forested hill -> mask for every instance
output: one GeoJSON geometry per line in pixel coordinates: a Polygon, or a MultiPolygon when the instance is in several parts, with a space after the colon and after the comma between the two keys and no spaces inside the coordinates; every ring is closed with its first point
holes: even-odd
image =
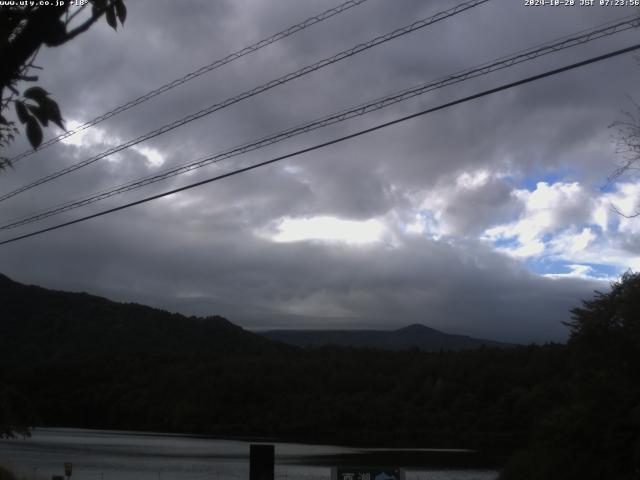
{"type": "Polygon", "coordinates": [[[57,355],[85,350],[116,353],[133,352],[187,354],[198,352],[222,353],[227,352],[271,352],[287,348],[279,342],[301,347],[329,345],[362,348],[376,348],[390,350],[404,350],[416,347],[425,351],[472,349],[482,347],[503,347],[507,344],[459,335],[450,335],[422,325],[413,325],[394,331],[373,330],[345,331],[274,330],[257,334],[249,332],[219,316],[203,318],[186,316],[132,303],[123,304],[88,294],[57,291],[17,283],[0,274],[0,300],[4,317],[0,322],[0,332],[5,340],[15,344],[6,350],[21,356],[37,345],[42,353],[55,351],[57,355]]]}
{"type": "Polygon", "coordinates": [[[599,293],[566,315],[571,337],[566,345],[522,346],[430,352],[413,349],[401,351],[336,346],[301,349],[249,333],[221,318],[186,317],[139,305],[121,304],[86,294],[58,292],[19,284],[0,276],[0,437],[28,425],[98,428],[194,433],[220,436],[276,438],[317,443],[474,449],[513,456],[502,473],[501,480],[543,479],[548,480],[637,480],[640,457],[640,274],[628,273],[606,293],[599,293]]]}
{"type": "Polygon", "coordinates": [[[415,324],[396,330],[276,330],[261,332],[262,335],[270,339],[301,347],[314,347],[334,345],[336,346],[376,348],[391,350],[404,350],[415,348],[425,351],[457,350],[478,348],[482,346],[491,347],[508,347],[513,345],[489,340],[473,338],[468,336],[448,334],[420,324],[415,324]]]}
{"type": "Polygon", "coordinates": [[[50,354],[57,357],[84,353],[99,354],[104,353],[113,354],[132,353],[190,355],[198,353],[253,352],[273,352],[284,347],[245,330],[218,316],[204,318],[188,317],[133,303],[118,303],[93,295],[50,290],[34,286],[25,286],[0,274],[0,348],[6,360],[9,353],[17,363],[26,356],[44,359],[50,354]]]}

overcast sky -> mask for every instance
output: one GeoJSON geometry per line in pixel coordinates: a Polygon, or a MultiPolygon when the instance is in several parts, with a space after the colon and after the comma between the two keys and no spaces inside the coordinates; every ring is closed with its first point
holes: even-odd
{"type": "MultiPolygon", "coordinates": [[[[569,310],[629,269],[640,270],[640,219],[627,219],[612,212],[611,205],[630,213],[639,202],[640,184],[629,176],[606,188],[606,179],[620,160],[610,126],[639,96],[640,64],[629,54],[467,103],[273,165],[60,230],[0,247],[0,271],[17,281],[60,290],[85,291],[121,301],[143,303],[187,314],[219,314],[246,328],[394,328],[418,322],[449,332],[517,342],[564,340],[569,310]]],[[[526,7],[523,0],[492,1],[246,100],[1,203],[0,220],[7,221],[239,145],[322,116],[634,13],[627,7],[526,7]]],[[[68,126],[72,127],[195,69],[340,3],[336,0],[129,0],[127,24],[116,33],[103,22],[69,44],[39,53],[40,82],[59,102],[68,126]]],[[[456,1],[370,0],[359,6],[196,79],[18,163],[15,169],[0,174],[2,194],[189,114],[374,37],[456,5],[456,1]]],[[[640,38],[636,29],[443,89],[358,118],[40,222],[0,233],[2,240],[261,161],[543,71],[634,44],[640,38]]],[[[6,153],[16,154],[28,147],[23,135],[6,153]]],[[[48,129],[46,139],[59,132],[48,129]]]]}

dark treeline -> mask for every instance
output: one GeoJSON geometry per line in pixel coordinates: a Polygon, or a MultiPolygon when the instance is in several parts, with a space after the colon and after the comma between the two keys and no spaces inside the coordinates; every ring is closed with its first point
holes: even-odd
{"type": "Polygon", "coordinates": [[[573,311],[569,344],[505,348],[484,348],[454,352],[391,351],[329,347],[307,350],[279,344],[250,333],[218,317],[189,318],[137,305],[119,304],[85,294],[73,294],[23,286],[0,277],[0,303],[3,307],[0,334],[3,367],[0,373],[0,423],[17,425],[29,422],[45,426],[64,426],[200,433],[216,436],[258,436],[303,441],[385,446],[476,448],[496,458],[510,457],[502,474],[504,479],[581,478],[639,479],[640,451],[640,275],[628,275],[607,294],[601,294],[573,311]]]}

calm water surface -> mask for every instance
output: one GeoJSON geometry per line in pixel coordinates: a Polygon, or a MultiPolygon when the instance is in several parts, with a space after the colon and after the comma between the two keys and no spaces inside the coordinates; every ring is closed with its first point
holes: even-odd
{"type": "MultiPolygon", "coordinates": [[[[211,439],[198,437],[132,432],[73,429],[36,429],[29,439],[0,440],[0,463],[11,468],[26,480],[50,480],[52,475],[62,475],[64,462],[73,462],[72,480],[226,480],[249,479],[249,442],[211,439]]],[[[406,467],[406,480],[495,480],[498,472],[490,470],[448,470],[421,465],[419,460],[422,451],[428,454],[428,450],[399,450],[392,452],[374,449],[368,450],[335,446],[286,443],[275,443],[276,480],[330,480],[330,465],[340,465],[352,458],[385,458],[385,466],[389,457],[397,452],[399,458],[412,458],[411,467],[398,462],[399,466],[406,467]]]]}

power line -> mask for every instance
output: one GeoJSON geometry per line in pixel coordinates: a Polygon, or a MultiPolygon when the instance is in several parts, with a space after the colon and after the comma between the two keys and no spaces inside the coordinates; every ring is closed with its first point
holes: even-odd
{"type": "Polygon", "coordinates": [[[8,160],[13,164],[33,154],[76,134],[140,104],[149,100],[154,97],[196,78],[204,74],[221,67],[242,57],[257,51],[271,44],[288,37],[298,32],[361,4],[369,0],[350,0],[325,11],[277,33],[241,49],[211,63],[163,85],[84,123],[76,128],[68,131],[56,137],[42,143],[38,148],[27,150],[8,160]]]}
{"type": "Polygon", "coordinates": [[[351,48],[268,82],[252,89],[201,110],[129,141],[107,150],[93,157],[60,170],[24,186],[0,196],[0,202],[91,164],[101,159],[147,140],[158,136],[217,111],[303,76],[389,41],[430,25],[473,8],[491,0],[472,0],[418,21],[411,24],[375,38],[367,42],[359,44],[351,48]]]}
{"type": "Polygon", "coordinates": [[[0,230],[7,230],[45,219],[54,215],[92,204],[111,197],[219,162],[252,151],[271,145],[298,135],[382,109],[394,104],[437,89],[500,70],[556,52],[630,29],[636,26],[640,16],[628,16],[621,19],[603,24],[588,30],[584,30],[571,36],[565,36],[558,40],[520,51],[514,54],[447,76],[435,81],[422,84],[328,116],[285,130],[273,135],[226,150],[209,157],[106,190],[72,201],[61,204],[19,220],[12,221],[0,226],[0,230]]]}
{"type": "Polygon", "coordinates": [[[112,213],[161,198],[233,176],[271,164],[361,136],[375,131],[444,109],[521,85],[529,83],[574,69],[640,49],[640,43],[629,47],[598,56],[513,82],[428,109],[390,121],[344,136],[319,144],[239,169],[188,185],[109,209],[90,215],[6,240],[0,242],[0,246],[75,224],[112,213]]]}

